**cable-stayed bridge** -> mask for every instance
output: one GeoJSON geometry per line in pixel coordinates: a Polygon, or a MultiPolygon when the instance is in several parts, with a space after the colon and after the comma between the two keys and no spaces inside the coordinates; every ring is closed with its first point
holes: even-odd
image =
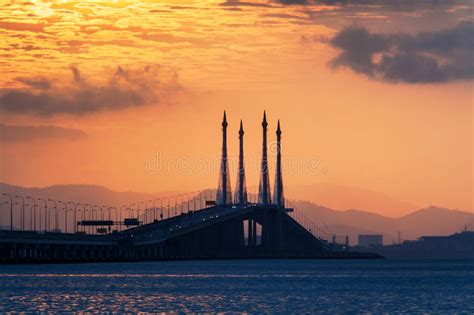
{"type": "Polygon", "coordinates": [[[315,224],[300,212],[296,211],[284,197],[281,160],[281,131],[279,121],[277,131],[277,159],[274,191],[272,196],[269,180],[267,153],[267,123],[265,114],[262,122],[263,138],[261,171],[258,191],[254,194],[247,192],[243,154],[243,125],[241,121],[239,133],[239,164],[236,191],[232,194],[227,156],[227,120],[225,113],[222,125],[222,154],[218,188],[214,191],[208,190],[133,203],[119,207],[102,206],[5,194],[6,200],[2,205],[2,212],[9,212],[9,225],[2,224],[0,232],[0,263],[21,262],[127,261],[148,260],[197,259],[252,258],[377,258],[376,254],[356,253],[349,251],[347,246],[336,245],[335,238],[323,226],[315,224]]]}

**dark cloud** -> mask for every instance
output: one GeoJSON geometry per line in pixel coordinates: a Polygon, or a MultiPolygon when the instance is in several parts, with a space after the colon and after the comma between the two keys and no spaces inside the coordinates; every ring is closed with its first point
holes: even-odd
{"type": "Polygon", "coordinates": [[[72,85],[61,85],[59,81],[54,84],[54,88],[44,82],[33,79],[20,79],[31,88],[10,90],[0,90],[0,109],[12,113],[20,113],[45,115],[64,114],[81,115],[106,110],[118,110],[124,108],[144,105],[150,103],[156,103],[161,101],[163,97],[181,90],[174,73],[170,74],[157,67],[146,67],[140,70],[128,70],[119,66],[107,84],[98,85],[89,83],[82,75],[76,66],[70,65],[73,78],[72,85]]]}
{"type": "Polygon", "coordinates": [[[269,13],[267,14],[262,14],[261,16],[265,17],[274,18],[279,18],[292,20],[291,19],[303,20],[307,20],[307,17],[304,17],[296,15],[281,13],[269,13]]]}
{"type": "Polygon", "coordinates": [[[148,11],[150,12],[148,13],[167,13],[171,12],[170,10],[160,9],[153,9],[148,11]]]}
{"type": "Polygon", "coordinates": [[[44,78],[29,78],[19,77],[15,79],[15,80],[22,83],[27,86],[38,89],[42,90],[46,90],[51,88],[51,83],[48,79],[44,78]]]}
{"type": "Polygon", "coordinates": [[[0,122],[0,143],[15,142],[25,142],[49,139],[48,140],[54,139],[74,141],[79,140],[83,140],[87,138],[87,134],[78,129],[58,127],[56,126],[25,126],[7,125],[0,122]]]}
{"type": "Polygon", "coordinates": [[[335,68],[342,67],[349,67],[354,71],[372,78],[392,82],[422,83],[445,82],[456,80],[469,80],[474,78],[474,60],[473,56],[474,42],[474,23],[464,22],[451,29],[431,32],[425,32],[414,35],[402,34],[384,34],[370,33],[367,29],[360,27],[347,27],[330,40],[332,46],[341,50],[340,54],[330,62],[331,66],[335,68]]]}
{"type": "Polygon", "coordinates": [[[81,83],[82,82],[82,78],[79,70],[76,66],[72,65],[69,66],[71,67],[69,67],[72,72],[74,81],[77,83],[81,83]]]}
{"type": "Polygon", "coordinates": [[[198,9],[198,7],[190,6],[179,5],[175,6],[170,6],[170,9],[175,10],[191,10],[198,9]]]}
{"type": "Polygon", "coordinates": [[[223,8],[223,10],[230,11],[243,11],[243,9],[239,7],[234,7],[230,6],[230,7],[223,8]]]}
{"type": "Polygon", "coordinates": [[[346,6],[387,6],[403,10],[410,9],[415,9],[430,6],[441,6],[461,4],[469,4],[469,0],[273,0],[273,2],[285,5],[323,5],[346,6]]]}
{"type": "Polygon", "coordinates": [[[264,3],[258,2],[245,1],[235,0],[227,0],[224,2],[219,4],[220,6],[231,7],[272,7],[272,5],[264,3]]]}
{"type": "Polygon", "coordinates": [[[431,3],[435,4],[448,3],[458,2],[458,0],[311,0],[311,3],[318,4],[327,4],[350,5],[354,5],[361,4],[365,5],[382,4],[392,5],[396,6],[403,5],[415,5],[418,3],[431,3]]]}
{"type": "Polygon", "coordinates": [[[315,3],[313,1],[305,0],[275,0],[275,2],[286,5],[306,5],[311,3],[315,3]]]}

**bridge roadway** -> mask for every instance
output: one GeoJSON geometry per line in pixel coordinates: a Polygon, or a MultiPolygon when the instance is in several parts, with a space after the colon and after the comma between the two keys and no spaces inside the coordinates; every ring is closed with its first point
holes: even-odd
{"type": "Polygon", "coordinates": [[[194,212],[186,213],[160,221],[156,220],[152,223],[125,230],[118,233],[121,240],[126,239],[132,242],[132,244],[139,246],[159,243],[201,229],[236,218],[248,215],[258,207],[256,204],[248,204],[244,206],[238,206],[220,207],[216,206],[202,209],[194,212]]]}

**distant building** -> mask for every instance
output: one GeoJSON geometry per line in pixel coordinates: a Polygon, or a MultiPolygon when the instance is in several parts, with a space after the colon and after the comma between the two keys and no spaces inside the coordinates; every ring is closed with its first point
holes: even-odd
{"type": "Polygon", "coordinates": [[[474,231],[465,231],[460,233],[456,233],[449,236],[423,236],[415,241],[405,241],[401,244],[397,244],[385,246],[376,249],[375,251],[387,258],[399,258],[422,259],[474,259],[474,231]]]}
{"type": "Polygon", "coordinates": [[[375,234],[373,235],[358,235],[358,246],[363,247],[369,248],[370,247],[374,247],[383,246],[383,235],[375,234]]]}

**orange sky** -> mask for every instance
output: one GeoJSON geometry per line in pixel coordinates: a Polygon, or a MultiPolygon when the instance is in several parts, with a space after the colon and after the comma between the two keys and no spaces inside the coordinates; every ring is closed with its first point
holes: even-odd
{"type": "MultiPolygon", "coordinates": [[[[150,192],[171,191],[192,191],[216,186],[220,146],[220,123],[223,109],[227,110],[229,123],[229,153],[235,160],[238,150],[237,133],[239,120],[244,119],[248,186],[257,185],[261,138],[260,122],[263,110],[267,111],[272,142],[277,119],[281,119],[283,134],[283,153],[286,159],[285,184],[293,188],[330,184],[382,193],[416,208],[431,204],[473,211],[473,98],[472,75],[455,73],[442,80],[411,82],[402,75],[393,80],[383,71],[372,76],[349,66],[334,68],[329,63],[342,52],[330,41],[344,28],[358,26],[373,34],[403,34],[416,37],[420,32],[438,35],[472,19],[472,7],[468,1],[454,1],[448,5],[430,4],[405,8],[388,5],[382,0],[375,6],[320,5],[304,1],[297,5],[287,5],[285,1],[56,1],[0,1],[0,122],[5,126],[54,126],[63,128],[44,134],[29,130],[19,139],[4,135],[1,142],[0,181],[25,186],[43,186],[67,183],[83,183],[104,185],[112,189],[150,192]]],[[[440,53],[440,64],[455,62],[441,50],[415,51],[419,54],[440,53]]],[[[383,213],[367,200],[366,209],[383,213]]],[[[307,198],[317,202],[318,198],[309,192],[307,198]]]]}

